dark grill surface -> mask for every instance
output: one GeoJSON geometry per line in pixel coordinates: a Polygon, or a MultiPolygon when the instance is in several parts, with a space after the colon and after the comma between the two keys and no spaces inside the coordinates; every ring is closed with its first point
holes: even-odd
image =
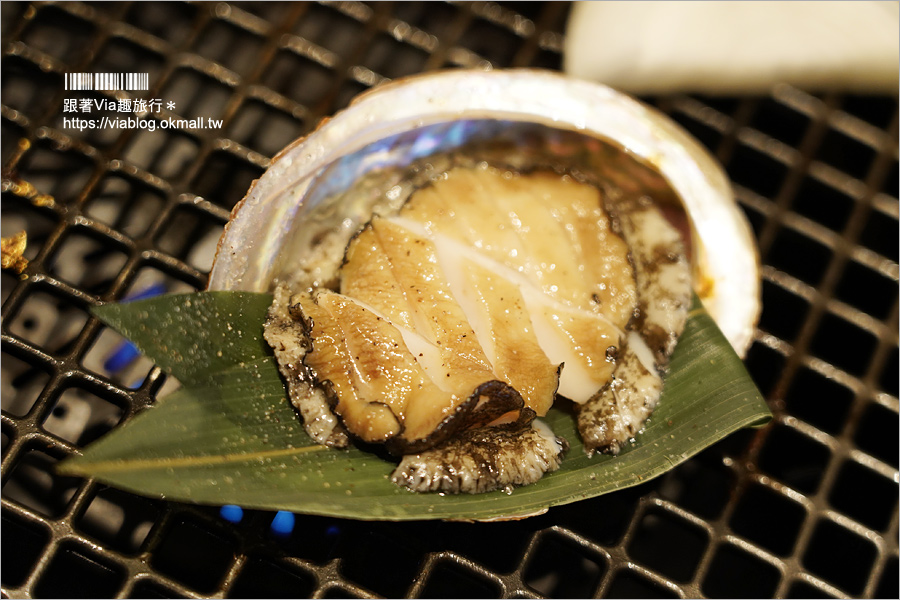
{"type": "Polygon", "coordinates": [[[215,245],[230,210],[278,150],[364,90],[387,79],[438,68],[533,66],[558,69],[568,3],[79,3],[2,3],[2,236],[27,231],[26,269],[2,272],[2,590],[7,597],[406,597],[898,596],[898,98],[810,93],[780,85],[764,96],[716,98],[682,95],[646,98],[692,132],[724,164],[760,243],[764,310],[746,363],[776,416],[764,430],[740,432],[658,479],[623,491],[551,510],[541,517],[510,523],[372,523],[299,516],[292,534],[278,536],[269,528],[275,513],[248,511],[237,525],[224,520],[217,509],[146,499],[87,481],[56,476],[52,466],[151,403],[165,379],[145,358],[122,370],[107,360],[121,339],[89,316],[89,307],[163,284],[169,292],[204,288],[215,245]],[[132,98],[175,101],[161,116],[223,118],[218,129],[105,129],[80,132],[63,126],[65,98],[132,98]],[[62,75],[68,72],[147,72],[151,85],[147,92],[66,92],[62,75]]]}

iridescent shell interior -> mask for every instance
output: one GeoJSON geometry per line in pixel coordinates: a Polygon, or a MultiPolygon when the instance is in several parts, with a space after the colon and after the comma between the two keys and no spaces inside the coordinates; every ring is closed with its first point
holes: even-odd
{"type": "Polygon", "coordinates": [[[696,289],[739,354],[747,348],[759,311],[758,259],[747,224],[734,203],[723,171],[702,147],[666,117],[611,89],[539,71],[457,72],[426,75],[394,82],[368,93],[311,134],[283,150],[235,211],[221,240],[208,288],[270,291],[277,280],[304,285],[326,285],[340,248],[322,249],[322,240],[341,246],[376,212],[397,209],[412,191],[455,164],[485,162],[521,171],[539,167],[574,173],[591,182],[630,194],[649,195],[663,205],[685,209],[689,222],[696,289]]]}

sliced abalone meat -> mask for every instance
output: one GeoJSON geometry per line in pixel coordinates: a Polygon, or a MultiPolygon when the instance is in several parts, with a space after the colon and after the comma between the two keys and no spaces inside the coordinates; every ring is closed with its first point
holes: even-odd
{"type": "Polygon", "coordinates": [[[398,211],[374,217],[348,242],[335,289],[318,288],[289,293],[280,289],[266,331],[310,434],[321,443],[343,446],[347,434],[369,443],[384,443],[393,454],[405,456],[392,479],[416,491],[477,492],[531,483],[547,472],[557,469],[567,445],[538,421],[561,396],[576,404],[579,429],[587,451],[618,452],[642,426],[658,401],[665,367],[685,322],[690,298],[689,270],[677,233],[648,199],[620,199],[574,177],[549,171],[521,173],[485,166],[452,169],[412,194],[398,211]]]}

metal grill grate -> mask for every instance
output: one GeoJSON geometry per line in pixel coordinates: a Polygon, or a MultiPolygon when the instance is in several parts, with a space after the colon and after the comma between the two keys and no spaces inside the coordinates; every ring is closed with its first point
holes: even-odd
{"type": "MultiPolygon", "coordinates": [[[[725,165],[757,236],[763,261],[764,312],[746,363],[777,417],[764,431],[738,433],[654,482],[553,510],[540,517],[514,523],[370,523],[298,516],[293,534],[277,536],[269,527],[274,513],[250,511],[237,525],[222,520],[217,509],[145,499],[94,483],[55,475],[51,465],[144,408],[165,383],[160,371],[145,361],[120,370],[107,359],[122,340],[88,316],[88,306],[162,285],[170,292],[204,287],[215,244],[230,210],[280,147],[347,103],[357,93],[390,78],[442,67],[535,66],[558,69],[568,3],[80,3],[2,3],[2,235],[27,231],[26,270],[2,272],[2,587],[5,597],[340,597],[821,596],[898,597],[898,98],[828,94],[816,96],[783,85],[756,98],[647,97],[705,143],[725,165]],[[63,127],[66,72],[147,72],[151,90],[132,95],[176,102],[160,116],[221,118],[220,129],[74,130],[63,127]]],[[[87,98],[127,98],[125,92],[77,92],[87,98]]]]}

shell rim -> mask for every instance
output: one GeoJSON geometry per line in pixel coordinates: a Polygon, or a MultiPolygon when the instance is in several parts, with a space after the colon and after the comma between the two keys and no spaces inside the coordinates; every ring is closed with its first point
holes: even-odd
{"type": "MultiPolygon", "coordinates": [[[[478,70],[453,69],[424,73],[393,80],[359,94],[347,107],[321,120],[314,130],[290,143],[273,157],[266,172],[251,184],[246,195],[235,205],[218,241],[207,290],[239,289],[265,291],[245,284],[248,252],[242,252],[244,235],[266,233],[246,223],[264,222],[268,207],[289,200],[283,189],[293,186],[303,192],[317,172],[335,160],[385,136],[426,124],[464,118],[512,117],[564,129],[572,129],[612,141],[653,166],[679,195],[691,220],[701,249],[697,260],[701,272],[714,284],[709,294],[701,296],[709,311],[738,354],[743,357],[751,344],[761,309],[760,259],[749,224],[736,203],[725,171],[703,146],[665,114],[607,86],[540,69],[478,70]],[[288,186],[269,192],[297,159],[300,176],[288,186]],[[388,116],[387,120],[376,124],[374,114],[388,116]]],[[[301,192],[295,208],[305,199],[301,192]]],[[[268,233],[275,226],[269,220],[268,233]]]]}

